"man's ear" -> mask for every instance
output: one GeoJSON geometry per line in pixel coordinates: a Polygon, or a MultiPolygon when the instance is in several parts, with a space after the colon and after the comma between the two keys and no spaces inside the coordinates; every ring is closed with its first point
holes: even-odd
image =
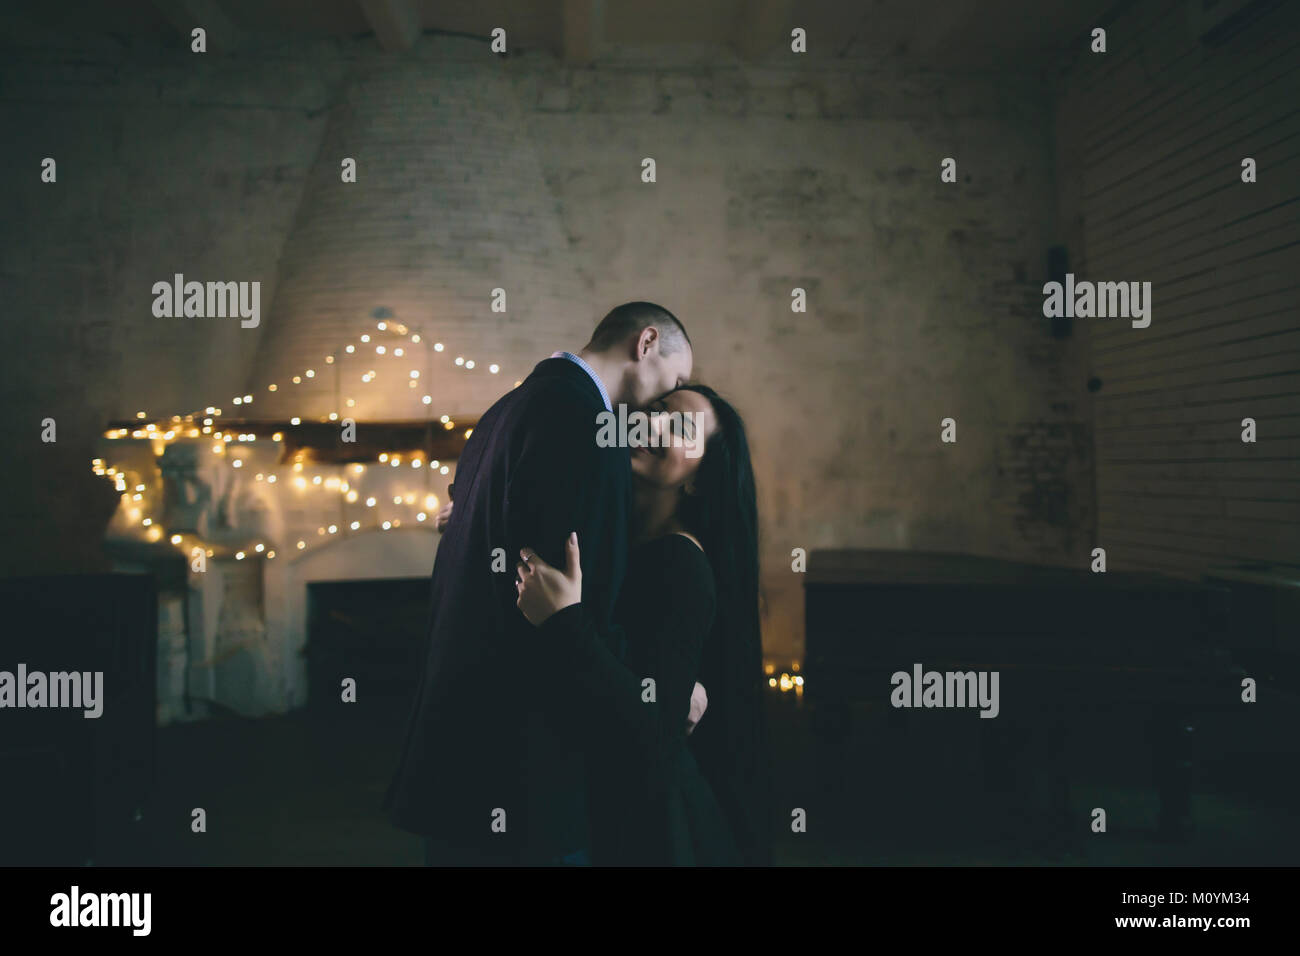
{"type": "Polygon", "coordinates": [[[659,336],[658,330],[653,326],[648,326],[640,332],[637,342],[637,359],[639,360],[644,358],[654,351],[657,345],[659,336]]]}

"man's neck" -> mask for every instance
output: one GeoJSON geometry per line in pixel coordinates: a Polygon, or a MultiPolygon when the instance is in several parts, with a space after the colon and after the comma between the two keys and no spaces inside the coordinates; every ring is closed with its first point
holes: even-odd
{"type": "Polygon", "coordinates": [[[613,404],[618,405],[616,396],[620,394],[618,370],[615,363],[611,362],[608,355],[584,349],[575,354],[587,364],[601,381],[613,404]]]}

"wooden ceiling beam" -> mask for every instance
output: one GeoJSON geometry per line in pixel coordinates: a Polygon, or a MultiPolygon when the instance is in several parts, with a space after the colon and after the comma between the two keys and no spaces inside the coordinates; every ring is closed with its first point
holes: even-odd
{"type": "Polygon", "coordinates": [[[381,49],[385,52],[402,52],[411,48],[422,33],[421,17],[414,0],[358,0],[361,10],[374,33],[381,49]]]}

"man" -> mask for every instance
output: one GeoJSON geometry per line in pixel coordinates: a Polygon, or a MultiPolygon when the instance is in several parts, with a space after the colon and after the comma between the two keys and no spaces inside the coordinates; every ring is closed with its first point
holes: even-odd
{"type": "Polygon", "coordinates": [[[589,736],[578,682],[547,656],[547,648],[517,608],[514,571],[520,549],[529,546],[548,562],[563,567],[566,538],[575,530],[582,544],[583,600],[613,652],[621,654],[621,633],[609,624],[626,564],[631,477],[628,448],[597,445],[597,416],[619,404],[640,408],[689,379],[694,356],[683,326],[669,311],[651,303],[633,302],[615,308],[601,321],[580,353],[558,352],[540,363],[520,385],[496,402],[477,423],[457,465],[455,509],[446,525],[433,568],[428,653],[401,761],[384,803],[394,825],[426,836],[426,862],[434,865],[583,863],[589,846],[586,753],[589,736]]]}

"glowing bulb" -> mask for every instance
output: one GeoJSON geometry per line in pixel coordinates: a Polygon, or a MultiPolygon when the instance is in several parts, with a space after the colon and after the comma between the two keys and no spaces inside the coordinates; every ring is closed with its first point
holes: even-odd
{"type": "Polygon", "coordinates": [[[463,357],[458,356],[455,360],[454,364],[458,366],[464,366],[464,361],[463,357]]]}
{"type": "Polygon", "coordinates": [[[367,498],[365,502],[367,507],[375,507],[376,503],[376,499],[372,496],[367,498]]]}
{"type": "Polygon", "coordinates": [[[370,337],[367,333],[360,336],[360,341],[364,343],[370,343],[370,337]]]}
{"type": "Polygon", "coordinates": [[[356,502],[358,499],[358,493],[354,490],[347,492],[345,497],[347,502],[352,503],[356,502]]]}
{"type": "Polygon", "coordinates": [[[301,384],[302,378],[299,376],[294,375],[292,379],[293,384],[301,384]]]}
{"type": "Polygon", "coordinates": [[[449,415],[442,415],[440,418],[440,422],[446,424],[449,420],[449,415]]]}
{"type": "Polygon", "coordinates": [[[441,475],[447,475],[450,469],[446,466],[442,466],[439,470],[441,475]]]}
{"type": "Polygon", "coordinates": [[[419,370],[412,369],[409,374],[411,379],[418,379],[420,375],[419,370]]]}
{"type": "Polygon", "coordinates": [[[351,530],[355,530],[359,529],[360,525],[360,521],[353,521],[350,525],[351,530]]]}
{"type": "Polygon", "coordinates": [[[435,352],[441,352],[445,349],[442,343],[435,343],[434,348],[435,352]]]}
{"type": "Polygon", "coordinates": [[[258,543],[254,549],[257,553],[262,553],[265,549],[264,544],[258,543]]]}
{"type": "Polygon", "coordinates": [[[424,405],[431,405],[431,396],[426,394],[422,397],[422,401],[424,405]]]}
{"type": "Polygon", "coordinates": [[[305,373],[307,378],[314,378],[315,373],[313,369],[308,369],[305,373]]]}
{"type": "Polygon", "coordinates": [[[170,542],[174,545],[179,545],[183,541],[181,534],[173,534],[170,538],[170,542]]]}
{"type": "Polygon", "coordinates": [[[473,360],[470,360],[465,363],[465,367],[468,369],[472,369],[476,366],[473,360]]]}
{"type": "Polygon", "coordinates": [[[337,525],[331,524],[328,528],[329,534],[333,534],[337,533],[337,525]]]}
{"type": "Polygon", "coordinates": [[[276,392],[278,387],[275,383],[268,386],[268,391],[272,392],[276,392]]]}
{"type": "Polygon", "coordinates": [[[346,347],[345,351],[350,354],[355,353],[355,346],[350,344],[346,347]]]}
{"type": "Polygon", "coordinates": [[[415,334],[411,336],[411,341],[414,343],[419,343],[421,340],[419,334],[415,334]]]}
{"type": "Polygon", "coordinates": [[[489,372],[492,374],[497,374],[499,371],[499,366],[496,364],[491,364],[489,367],[489,372]]]}
{"type": "Polygon", "coordinates": [[[300,424],[301,419],[298,417],[292,417],[291,420],[291,424],[296,426],[300,424]]]}
{"type": "Polygon", "coordinates": [[[297,549],[301,550],[305,549],[306,545],[305,541],[299,540],[296,545],[297,549]]]}

